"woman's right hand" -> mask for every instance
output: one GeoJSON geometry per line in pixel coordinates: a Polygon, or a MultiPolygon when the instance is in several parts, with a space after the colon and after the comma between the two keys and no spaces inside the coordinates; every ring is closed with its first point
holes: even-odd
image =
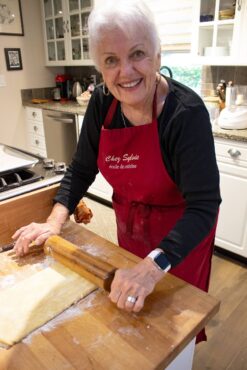
{"type": "Polygon", "coordinates": [[[22,227],[15,232],[12,237],[15,242],[14,250],[17,255],[20,256],[27,254],[31,243],[36,245],[40,245],[44,243],[48,237],[55,234],[59,234],[61,230],[62,225],[47,222],[45,223],[37,223],[33,222],[26,226],[22,227]]]}
{"type": "Polygon", "coordinates": [[[40,245],[44,243],[48,237],[55,234],[59,234],[64,224],[68,220],[69,212],[67,208],[61,204],[57,203],[54,206],[50,215],[45,223],[38,223],[32,222],[31,224],[22,227],[15,232],[12,237],[15,241],[14,252],[19,256],[28,253],[29,248],[31,243],[36,245],[40,245]]]}

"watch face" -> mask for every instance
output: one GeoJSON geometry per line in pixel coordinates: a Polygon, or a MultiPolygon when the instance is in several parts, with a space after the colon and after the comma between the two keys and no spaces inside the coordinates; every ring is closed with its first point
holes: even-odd
{"type": "Polygon", "coordinates": [[[154,262],[163,270],[166,270],[167,267],[170,266],[170,262],[169,262],[164,253],[160,253],[157,257],[154,258],[154,262]]]}

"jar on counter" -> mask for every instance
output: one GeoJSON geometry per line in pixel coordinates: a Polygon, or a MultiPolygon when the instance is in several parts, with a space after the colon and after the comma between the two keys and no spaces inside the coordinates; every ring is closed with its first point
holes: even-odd
{"type": "Polygon", "coordinates": [[[209,97],[204,97],[203,100],[207,109],[209,113],[211,123],[214,124],[218,118],[219,117],[220,109],[220,101],[218,97],[216,96],[207,96],[209,97]]]}

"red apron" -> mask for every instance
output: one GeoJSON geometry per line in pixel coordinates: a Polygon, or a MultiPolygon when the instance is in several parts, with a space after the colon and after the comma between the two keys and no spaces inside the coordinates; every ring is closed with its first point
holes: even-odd
{"type": "MultiPolygon", "coordinates": [[[[151,124],[115,129],[107,129],[111,122],[117,107],[118,101],[114,99],[109,109],[101,131],[99,147],[98,166],[100,171],[113,188],[113,206],[116,216],[118,239],[119,245],[138,256],[144,258],[152,250],[156,248],[162,240],[176,224],[183,214],[186,204],[177,186],[170,177],[163,162],[158,133],[158,124],[156,116],[156,96],[153,105],[153,116],[151,124]]],[[[212,253],[214,244],[215,226],[208,236],[177,266],[170,270],[171,273],[191,284],[205,291],[208,290],[212,253]]],[[[203,330],[197,337],[197,341],[206,340],[205,332],[203,330]]]]}

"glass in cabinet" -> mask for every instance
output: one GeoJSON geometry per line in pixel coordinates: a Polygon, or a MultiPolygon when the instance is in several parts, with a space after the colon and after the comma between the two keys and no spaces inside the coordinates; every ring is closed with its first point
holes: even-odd
{"type": "Polygon", "coordinates": [[[244,6],[246,8],[246,0],[239,0],[235,1],[231,0],[197,0],[196,27],[196,35],[193,46],[194,52],[197,56],[202,57],[217,58],[221,60],[226,60],[234,57],[238,54],[239,44],[240,26],[243,21],[244,6]]]}
{"type": "Polygon", "coordinates": [[[63,61],[66,59],[65,46],[65,32],[64,13],[63,0],[43,0],[44,15],[45,27],[45,42],[47,53],[47,58],[48,62],[63,61]]]}
{"type": "Polygon", "coordinates": [[[43,7],[45,43],[47,58],[47,65],[81,65],[85,60],[85,64],[90,65],[94,63],[89,59],[88,36],[88,18],[93,5],[93,0],[42,0],[43,7]]]}

